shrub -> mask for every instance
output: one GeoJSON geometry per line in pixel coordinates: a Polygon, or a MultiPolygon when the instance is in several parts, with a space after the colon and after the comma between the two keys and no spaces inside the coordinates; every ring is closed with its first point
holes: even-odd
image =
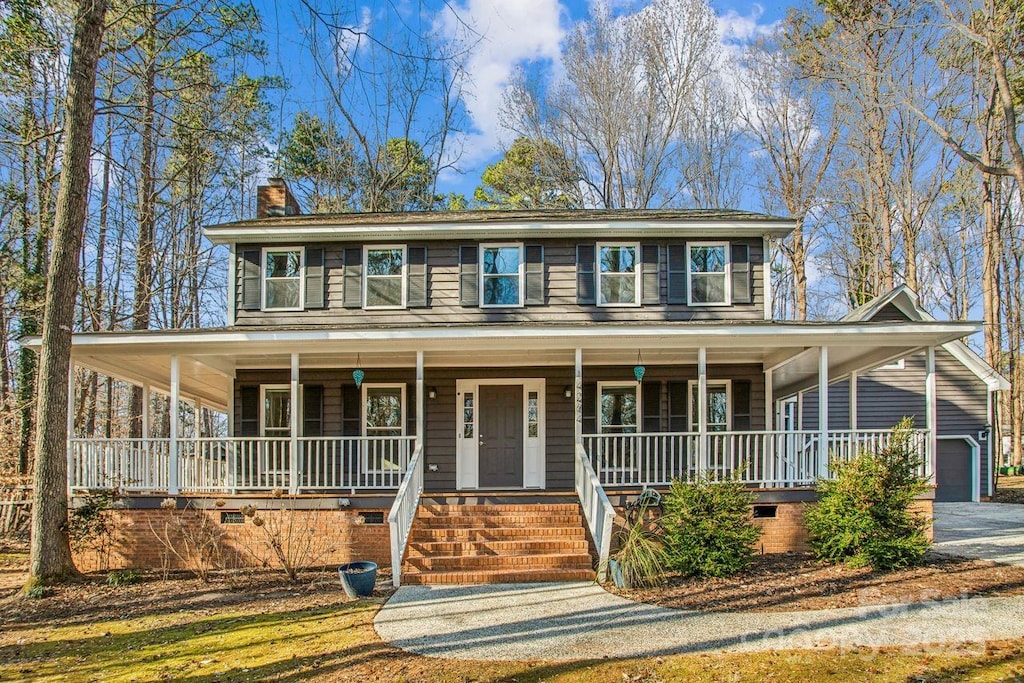
{"type": "Polygon", "coordinates": [[[876,453],[863,451],[850,462],[832,462],[833,479],[818,481],[818,502],[807,509],[805,519],[812,549],[819,559],[830,562],[844,561],[854,566],[869,566],[881,570],[899,569],[918,563],[930,546],[926,533],[929,522],[923,515],[913,513],[910,508],[916,497],[927,489],[926,481],[916,473],[922,462],[913,445],[913,421],[905,417],[894,428],[888,445],[876,453]]]}
{"type": "Polygon", "coordinates": [[[140,574],[137,570],[120,570],[110,572],[107,577],[107,585],[111,587],[118,587],[131,585],[137,583],[140,578],[140,574]]]}
{"type": "Polygon", "coordinates": [[[756,498],[737,479],[717,480],[706,476],[693,483],[674,480],[663,504],[664,512],[660,521],[664,531],[666,566],[686,576],[723,577],[744,569],[751,563],[755,553],[754,545],[760,536],[761,530],[752,520],[750,506],[756,498]]]}
{"type": "Polygon", "coordinates": [[[663,576],[665,555],[657,524],[650,519],[648,514],[649,504],[641,504],[636,510],[627,513],[626,521],[615,537],[617,549],[612,558],[617,562],[620,569],[623,587],[630,588],[650,587],[656,584],[663,576]]]}

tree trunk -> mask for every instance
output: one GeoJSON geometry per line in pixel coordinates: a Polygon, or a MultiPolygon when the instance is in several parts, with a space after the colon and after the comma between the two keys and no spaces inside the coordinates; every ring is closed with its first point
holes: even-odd
{"type": "Polygon", "coordinates": [[[79,0],[75,19],[65,117],[65,137],[54,227],[53,250],[46,293],[41,351],[30,567],[30,583],[61,579],[76,573],[70,550],[67,522],[67,426],[71,337],[78,282],[79,257],[88,205],[89,172],[95,111],[96,73],[104,27],[107,0],[79,0]]]}

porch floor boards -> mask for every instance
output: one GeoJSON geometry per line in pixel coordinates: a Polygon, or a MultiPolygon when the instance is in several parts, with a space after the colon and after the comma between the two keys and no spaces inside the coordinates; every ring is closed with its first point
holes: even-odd
{"type": "Polygon", "coordinates": [[[422,585],[504,583],[593,580],[595,576],[593,566],[594,558],[578,502],[510,503],[505,501],[489,504],[476,501],[466,504],[450,503],[443,497],[438,500],[425,500],[420,506],[413,524],[402,574],[404,583],[422,585]]]}

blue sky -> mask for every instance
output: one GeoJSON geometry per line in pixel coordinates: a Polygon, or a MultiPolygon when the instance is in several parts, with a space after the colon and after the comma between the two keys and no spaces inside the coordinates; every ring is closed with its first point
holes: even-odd
{"type": "MultiPolygon", "coordinates": [[[[485,166],[500,157],[502,146],[510,141],[498,118],[501,94],[508,77],[518,64],[539,60],[558,61],[562,39],[572,24],[586,17],[591,3],[584,0],[395,0],[389,2],[400,11],[419,12],[444,30],[453,23],[447,12],[454,8],[460,20],[473,27],[483,38],[471,49],[468,66],[473,78],[465,128],[459,142],[463,151],[458,161],[460,173],[445,172],[441,177],[439,190],[471,196],[485,166]]],[[[262,15],[269,56],[266,68],[269,73],[283,75],[290,85],[290,89],[271,95],[276,109],[274,127],[286,130],[293,114],[300,109],[319,111],[328,105],[325,94],[312,77],[311,58],[304,44],[303,28],[308,22],[308,12],[300,2],[274,2],[270,0],[255,0],[254,4],[262,15]]],[[[780,20],[793,2],[753,2],[742,0],[708,0],[719,18],[720,30],[727,42],[742,42],[780,20]]],[[[643,4],[630,0],[608,0],[616,12],[626,13],[643,4]]],[[[371,12],[362,13],[362,3],[340,0],[336,6],[356,7],[355,16],[364,16],[372,29],[371,12]]],[[[381,6],[385,0],[365,3],[381,6]]]]}

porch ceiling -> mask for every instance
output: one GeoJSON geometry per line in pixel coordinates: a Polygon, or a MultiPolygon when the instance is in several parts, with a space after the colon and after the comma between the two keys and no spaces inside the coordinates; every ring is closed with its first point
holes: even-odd
{"type": "MultiPolygon", "coordinates": [[[[687,323],[683,324],[540,326],[512,325],[412,328],[207,330],[133,333],[80,334],[74,336],[73,359],[76,364],[132,383],[147,384],[163,392],[170,389],[170,356],[180,357],[181,397],[223,410],[228,406],[230,381],[237,368],[288,368],[290,353],[299,353],[301,368],[355,367],[357,353],[363,367],[414,367],[417,351],[423,351],[426,367],[492,367],[573,366],[575,349],[582,348],[584,366],[634,364],[639,350],[646,365],[696,365],[698,347],[706,347],[709,365],[758,364],[771,371],[777,397],[817,385],[818,346],[829,346],[829,378],[835,382],[853,371],[868,369],[928,346],[937,346],[980,331],[980,324],[930,321],[910,323],[687,323]]],[[[26,345],[39,347],[39,338],[26,340],[26,345]]]]}

